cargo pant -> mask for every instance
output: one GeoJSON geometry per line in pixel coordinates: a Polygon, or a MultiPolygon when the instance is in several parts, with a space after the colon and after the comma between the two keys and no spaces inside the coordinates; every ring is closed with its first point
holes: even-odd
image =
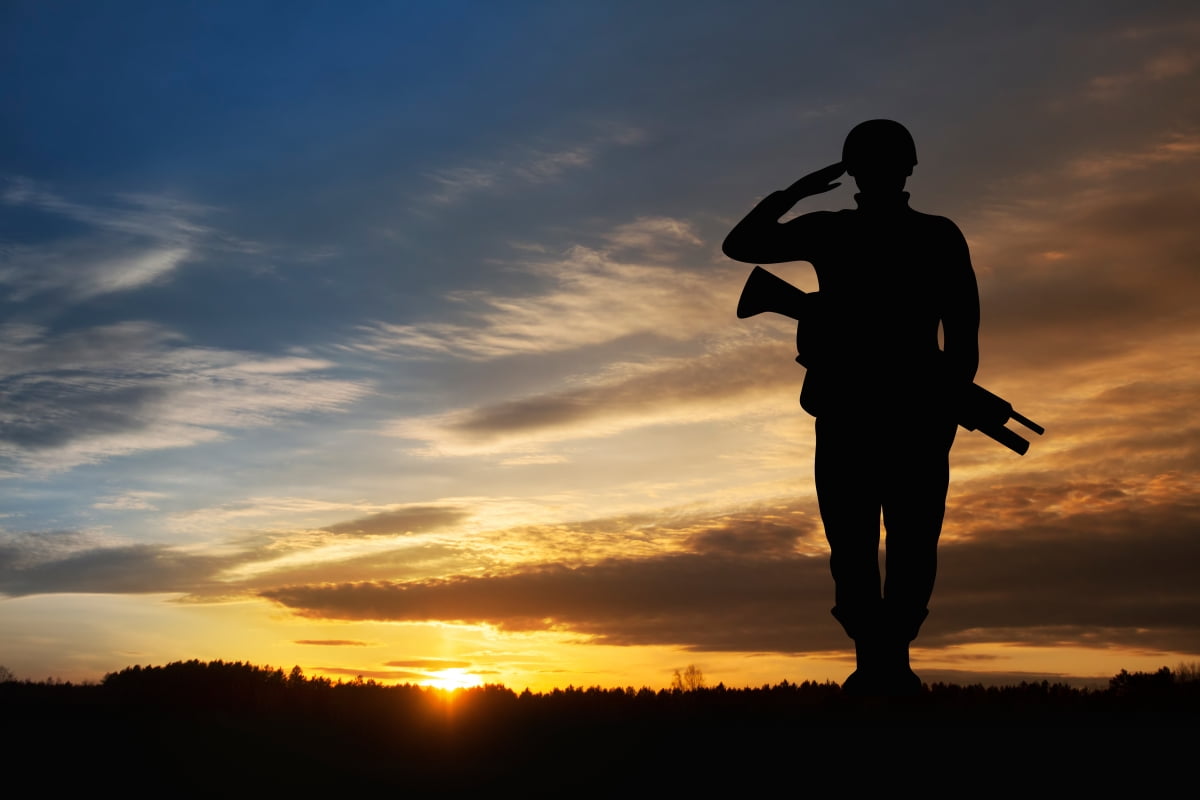
{"type": "Polygon", "coordinates": [[[937,547],[944,516],[949,477],[949,453],[957,426],[943,418],[898,417],[866,420],[858,414],[850,416],[822,415],[816,421],[815,483],[822,520],[831,551],[830,563],[835,585],[835,616],[853,640],[875,635],[906,642],[914,640],[927,614],[937,570],[937,547]],[[885,579],[881,582],[879,555],[881,514],[886,534],[885,579]]]}

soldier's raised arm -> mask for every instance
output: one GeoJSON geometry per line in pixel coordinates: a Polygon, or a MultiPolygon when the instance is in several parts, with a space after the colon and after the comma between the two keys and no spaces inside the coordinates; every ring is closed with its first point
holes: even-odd
{"type": "Polygon", "coordinates": [[[737,224],[725,239],[722,248],[725,255],[731,259],[749,263],[778,263],[805,259],[802,217],[785,223],[778,222],[795,204],[806,197],[830,191],[841,184],[832,182],[845,172],[844,165],[839,162],[806,175],[784,190],[774,192],[766,197],[737,224]]]}

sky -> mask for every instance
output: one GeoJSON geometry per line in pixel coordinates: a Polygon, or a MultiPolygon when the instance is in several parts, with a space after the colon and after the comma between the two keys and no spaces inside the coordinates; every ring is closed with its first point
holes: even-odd
{"type": "MultiPolygon", "coordinates": [[[[838,158],[846,132],[866,118],[896,118],[912,131],[920,160],[908,184],[913,208],[953,219],[968,240],[982,301],[980,383],[1047,428],[1024,457],[960,429],[931,614],[914,646],[914,666],[926,681],[1088,680],[1200,659],[1200,226],[1200,12],[1192,2],[774,2],[104,3],[7,0],[0,14],[0,662],[21,678],[94,680],[126,666],[198,658],[303,668],[308,675],[454,686],[664,686],[689,663],[728,686],[843,678],[853,667],[852,644],[829,613],[834,593],[812,482],[813,426],[796,401],[805,371],[794,363],[794,332],[780,316],[735,319],[736,300],[750,268],[721,255],[723,236],[761,197],[838,158]]],[[[801,202],[796,211],[854,207],[852,185],[801,202]]],[[[818,288],[810,264],[792,262],[771,270],[808,291],[818,288]]],[[[904,386],[880,386],[880,414],[904,386]]]]}

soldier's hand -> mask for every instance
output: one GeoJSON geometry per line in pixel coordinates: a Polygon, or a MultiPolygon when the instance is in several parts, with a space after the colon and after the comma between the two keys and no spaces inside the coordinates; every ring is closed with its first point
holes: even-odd
{"type": "Polygon", "coordinates": [[[792,184],[786,191],[790,195],[798,199],[826,192],[840,186],[840,182],[832,182],[836,178],[842,175],[845,171],[844,165],[839,162],[810,173],[792,184]]]}

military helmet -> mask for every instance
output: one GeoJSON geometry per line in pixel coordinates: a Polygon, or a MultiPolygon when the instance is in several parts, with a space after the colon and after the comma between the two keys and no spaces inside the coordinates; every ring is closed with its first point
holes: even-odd
{"type": "Polygon", "coordinates": [[[911,174],[911,168],[918,163],[912,136],[902,124],[891,120],[877,119],[863,122],[854,127],[846,137],[843,148],[842,161],[848,173],[853,175],[859,167],[877,167],[889,169],[904,168],[907,174],[911,174]]]}

